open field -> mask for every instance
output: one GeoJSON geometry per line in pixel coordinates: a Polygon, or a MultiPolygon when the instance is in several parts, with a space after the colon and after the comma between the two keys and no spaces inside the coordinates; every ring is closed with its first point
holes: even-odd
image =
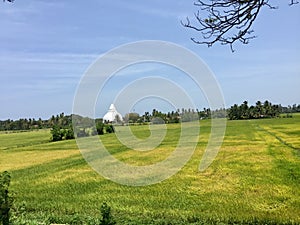
{"type": "MultiPolygon", "coordinates": [[[[198,172],[198,166],[208,140],[210,129],[210,120],[201,121],[200,136],[196,151],[191,159],[182,170],[170,178],[158,184],[142,187],[132,187],[120,185],[105,179],[96,173],[83,159],[77,147],[75,140],[56,142],[50,142],[50,130],[45,130],[17,133],[0,133],[0,171],[8,170],[12,176],[11,190],[15,193],[15,206],[13,210],[13,218],[14,224],[47,224],[51,222],[77,224],[94,224],[99,215],[99,210],[102,202],[106,202],[112,207],[114,216],[119,224],[276,224],[300,224],[300,115],[296,115],[292,118],[235,121],[228,121],[226,135],[221,149],[217,157],[210,167],[203,172],[198,172]]],[[[180,124],[170,124],[165,139],[158,148],[150,152],[136,152],[125,147],[116,139],[115,134],[108,134],[101,136],[101,140],[115,157],[127,163],[135,165],[148,165],[164,159],[176,146],[180,130],[180,124]]],[[[150,135],[147,126],[132,126],[133,132],[142,138],[150,135]]]]}

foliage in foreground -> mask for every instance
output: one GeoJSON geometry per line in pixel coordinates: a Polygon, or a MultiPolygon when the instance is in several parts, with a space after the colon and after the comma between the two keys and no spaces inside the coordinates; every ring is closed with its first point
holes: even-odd
{"type": "Polygon", "coordinates": [[[104,202],[102,205],[100,211],[101,209],[101,215],[100,224],[98,225],[115,225],[116,223],[112,215],[111,211],[111,207],[106,204],[108,203],[104,202]]]}
{"type": "Polygon", "coordinates": [[[11,179],[10,174],[6,171],[5,171],[0,174],[0,223],[4,225],[9,225],[10,217],[10,210],[12,206],[13,200],[13,198],[9,195],[9,191],[10,179],[11,179]]]}

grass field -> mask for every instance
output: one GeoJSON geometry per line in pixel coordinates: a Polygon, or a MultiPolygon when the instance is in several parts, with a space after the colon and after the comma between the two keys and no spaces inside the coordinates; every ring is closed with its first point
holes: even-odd
{"type": "MultiPolygon", "coordinates": [[[[236,121],[228,121],[225,138],[221,149],[217,157],[210,167],[203,172],[198,172],[198,166],[208,140],[210,129],[210,120],[201,121],[200,135],[196,150],[193,156],[183,169],[169,179],[154,185],[142,187],[136,187],[124,186],[105,179],[96,173],[83,159],[74,140],[58,142],[50,142],[50,130],[45,130],[17,133],[0,133],[0,171],[8,170],[12,176],[11,188],[15,196],[15,205],[12,211],[12,217],[14,224],[47,224],[51,222],[75,224],[95,224],[100,215],[99,210],[102,202],[107,202],[112,208],[117,224],[300,224],[300,115],[294,115],[293,119],[289,118],[236,121]]],[[[136,152],[125,147],[116,139],[115,134],[108,134],[101,136],[101,140],[115,157],[127,163],[135,165],[148,165],[159,161],[167,157],[177,144],[180,128],[179,124],[170,124],[165,139],[158,148],[150,152],[136,152]]],[[[133,126],[133,132],[143,139],[149,135],[149,131],[146,126],[133,126]]]]}

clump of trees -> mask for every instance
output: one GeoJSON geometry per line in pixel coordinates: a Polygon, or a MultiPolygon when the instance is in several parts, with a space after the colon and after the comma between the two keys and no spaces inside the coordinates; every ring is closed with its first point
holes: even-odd
{"type": "Polygon", "coordinates": [[[137,113],[127,113],[124,119],[125,123],[132,124],[136,124],[151,123],[155,124],[160,123],[175,123],[186,122],[205,119],[218,118],[224,118],[226,117],[231,120],[253,119],[268,118],[274,118],[280,116],[280,114],[287,114],[286,117],[290,117],[290,113],[295,113],[300,112],[300,104],[294,104],[291,106],[283,106],[279,104],[273,104],[267,100],[263,102],[257,101],[255,105],[248,105],[248,101],[244,101],[241,105],[235,104],[227,109],[220,109],[212,110],[209,108],[203,108],[203,110],[193,109],[186,109],[184,108],[169,112],[165,113],[154,109],[153,108],[152,113],[146,112],[141,116],[137,113]]]}
{"type": "Polygon", "coordinates": [[[114,128],[112,124],[103,123],[103,119],[98,119],[94,120],[90,118],[86,117],[82,117],[77,115],[72,115],[77,118],[74,120],[76,125],[75,124],[76,129],[74,132],[73,128],[72,123],[69,125],[64,127],[55,125],[51,128],[51,136],[52,134],[51,140],[54,141],[59,141],[63,140],[74,139],[76,135],[77,138],[92,136],[98,135],[102,135],[106,133],[113,133],[115,132],[114,128]]]}
{"type": "Polygon", "coordinates": [[[2,121],[0,121],[0,131],[15,130],[30,130],[37,129],[52,128],[53,126],[66,127],[71,125],[72,123],[72,115],[66,115],[63,113],[61,113],[57,115],[53,115],[48,119],[44,120],[40,118],[38,119],[32,118],[26,119],[28,118],[23,118],[16,120],[15,121],[10,119],[2,121]]]}
{"type": "Polygon", "coordinates": [[[72,126],[69,126],[65,128],[60,127],[56,125],[54,125],[51,130],[52,139],[50,140],[55,141],[66,140],[73,139],[75,138],[74,133],[72,126]]]}
{"type": "Polygon", "coordinates": [[[124,122],[130,124],[136,124],[151,123],[155,124],[164,123],[177,123],[184,122],[193,121],[201,119],[206,119],[211,118],[211,113],[210,109],[205,108],[201,111],[192,109],[186,109],[182,108],[182,110],[178,109],[175,111],[168,112],[166,113],[160,111],[156,109],[153,109],[151,113],[149,112],[145,112],[142,116],[137,113],[130,113],[126,114],[124,118],[124,122]]]}
{"type": "Polygon", "coordinates": [[[114,133],[115,131],[115,130],[112,124],[105,124],[104,128],[105,128],[106,133],[114,133]]]}
{"type": "Polygon", "coordinates": [[[0,121],[0,131],[16,131],[42,129],[51,129],[51,140],[56,141],[74,139],[76,134],[77,137],[83,137],[100,134],[101,135],[105,133],[113,133],[114,129],[112,125],[103,123],[102,119],[97,119],[95,120],[87,117],[83,117],[78,115],[65,115],[64,112],[56,115],[52,115],[49,119],[44,120],[40,118],[39,119],[31,118],[27,119],[22,118],[17,120],[13,120],[9,119],[8,120],[0,121]],[[76,127],[81,127],[74,132],[73,129],[72,118],[74,118],[76,122],[76,127]],[[96,129],[93,128],[95,123],[96,121],[96,129]]]}
{"type": "Polygon", "coordinates": [[[142,123],[143,121],[143,120],[138,113],[132,112],[131,113],[127,113],[124,117],[124,122],[128,124],[135,123],[142,123]]]}
{"type": "Polygon", "coordinates": [[[288,113],[286,114],[291,113],[296,113],[300,112],[300,104],[296,105],[297,104],[294,104],[291,106],[292,105],[284,106],[279,105],[280,109],[281,109],[281,113],[288,113]]]}
{"type": "Polygon", "coordinates": [[[231,120],[252,119],[267,118],[271,118],[278,117],[280,114],[282,110],[280,105],[274,105],[270,102],[266,100],[263,104],[261,101],[257,101],[255,106],[251,105],[252,106],[249,106],[247,101],[245,101],[240,105],[235,104],[229,109],[228,110],[228,118],[231,120]]]}
{"type": "Polygon", "coordinates": [[[204,108],[203,110],[194,109],[188,108],[190,109],[181,108],[183,109],[178,109],[175,111],[167,112],[165,113],[155,109],[152,110],[152,113],[148,112],[146,112],[142,115],[140,116],[139,114],[135,113],[127,113],[124,119],[125,123],[132,124],[136,124],[151,123],[155,124],[164,123],[176,123],[194,121],[201,119],[220,118],[225,118],[226,116],[226,111],[227,110],[223,109],[212,110],[208,108],[204,108]]]}

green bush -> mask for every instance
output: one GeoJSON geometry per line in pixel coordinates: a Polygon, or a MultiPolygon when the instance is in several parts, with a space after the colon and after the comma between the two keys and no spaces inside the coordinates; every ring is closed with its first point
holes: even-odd
{"type": "Polygon", "coordinates": [[[73,139],[75,138],[74,133],[72,126],[70,126],[64,129],[56,125],[52,127],[51,132],[52,137],[51,140],[54,141],[60,141],[64,139],[66,140],[73,139]]]}
{"type": "Polygon", "coordinates": [[[99,135],[103,135],[104,133],[104,124],[102,122],[98,122],[96,125],[97,134],[99,135]]]}
{"type": "Polygon", "coordinates": [[[115,131],[113,125],[109,124],[108,123],[105,127],[106,133],[114,133],[115,131]]]}
{"type": "Polygon", "coordinates": [[[6,171],[5,171],[0,174],[0,221],[2,225],[9,225],[9,220],[10,212],[11,206],[12,208],[13,199],[9,194],[9,190],[8,190],[10,183],[10,178],[11,180],[10,174],[6,171]]]}
{"type": "Polygon", "coordinates": [[[101,210],[100,208],[102,218],[100,220],[100,224],[98,225],[115,225],[116,223],[111,213],[111,207],[106,204],[108,203],[104,202],[101,207],[101,210]]]}
{"type": "Polygon", "coordinates": [[[59,127],[55,125],[55,126],[52,127],[51,131],[52,137],[52,141],[58,141],[62,140],[62,139],[64,135],[61,131],[60,127],[59,127]]]}
{"type": "Polygon", "coordinates": [[[66,140],[73,139],[75,138],[74,133],[72,126],[69,127],[69,128],[65,130],[65,138],[66,140]]]}

